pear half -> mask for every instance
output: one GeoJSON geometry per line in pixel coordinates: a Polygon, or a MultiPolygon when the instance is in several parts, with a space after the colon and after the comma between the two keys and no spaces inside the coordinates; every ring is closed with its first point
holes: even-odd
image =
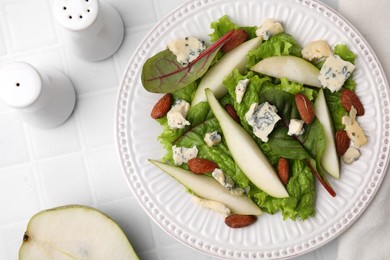
{"type": "Polygon", "coordinates": [[[42,211],[33,216],[28,223],[27,230],[24,235],[22,244],[19,251],[19,259],[37,260],[54,259],[109,259],[128,260],[139,259],[121,228],[111,219],[101,212],[90,207],[78,205],[69,205],[42,211]]]}
{"type": "Polygon", "coordinates": [[[288,80],[303,84],[320,88],[321,86],[317,78],[320,72],[318,68],[311,63],[301,58],[293,56],[273,56],[262,60],[252,67],[251,70],[262,74],[277,78],[287,78],[288,80]]]}
{"type": "Polygon", "coordinates": [[[208,176],[195,174],[187,170],[183,169],[179,167],[173,166],[154,160],[149,160],[149,161],[187,187],[199,196],[205,199],[222,203],[228,208],[235,214],[248,215],[261,215],[262,212],[258,206],[245,195],[234,195],[219,183],[213,178],[208,176]]]}
{"type": "Polygon", "coordinates": [[[314,107],[315,113],[317,117],[323,126],[324,130],[325,138],[325,146],[324,153],[321,159],[321,165],[329,174],[335,178],[340,179],[340,166],[339,157],[337,153],[335,141],[335,135],[333,121],[327,105],[323,89],[320,89],[318,96],[314,103],[314,107]]]}

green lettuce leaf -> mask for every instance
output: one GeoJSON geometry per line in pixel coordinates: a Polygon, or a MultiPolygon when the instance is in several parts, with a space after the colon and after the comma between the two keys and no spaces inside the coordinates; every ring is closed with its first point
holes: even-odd
{"type": "Polygon", "coordinates": [[[280,210],[284,219],[289,218],[293,220],[299,219],[303,220],[315,215],[315,192],[314,179],[310,169],[306,164],[305,161],[298,160],[290,161],[290,178],[286,188],[290,196],[291,197],[280,199],[276,199],[268,195],[255,187],[252,186],[248,194],[254,202],[261,206],[262,210],[270,214],[274,214],[280,210]]]}
{"type": "Polygon", "coordinates": [[[355,63],[356,55],[356,54],[351,51],[348,47],[347,45],[343,44],[336,44],[334,48],[334,54],[339,56],[343,60],[351,62],[353,64],[355,63]]]}
{"type": "Polygon", "coordinates": [[[301,53],[302,47],[298,43],[291,35],[285,33],[281,33],[271,37],[270,39],[266,41],[258,48],[250,52],[248,55],[249,60],[247,66],[248,68],[252,67],[262,59],[273,56],[285,56],[289,55],[294,56],[301,57],[301,53]]]}
{"type": "Polygon", "coordinates": [[[241,27],[231,21],[229,17],[226,15],[223,16],[217,20],[211,23],[211,29],[214,29],[213,33],[209,34],[211,42],[215,42],[216,41],[220,38],[227,33],[232,30],[240,29],[245,30],[248,34],[248,39],[252,39],[252,38],[256,37],[256,32],[255,34],[257,27],[255,26],[251,26],[241,27]]]}
{"type": "MultiPolygon", "coordinates": [[[[216,131],[222,135],[222,132],[218,123],[217,119],[214,117],[207,120],[200,124],[193,127],[187,131],[173,143],[178,146],[189,147],[196,145],[198,150],[198,155],[197,157],[211,160],[217,163],[220,169],[222,169],[225,174],[229,176],[234,180],[236,184],[242,188],[247,188],[249,184],[249,180],[236,164],[229,151],[225,143],[221,143],[212,147],[208,147],[203,138],[206,133],[216,131]]],[[[186,168],[186,165],[181,166],[186,168]]]]}

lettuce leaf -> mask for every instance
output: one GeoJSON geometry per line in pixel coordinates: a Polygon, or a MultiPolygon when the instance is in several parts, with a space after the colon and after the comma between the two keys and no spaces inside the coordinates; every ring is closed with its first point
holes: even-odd
{"type": "Polygon", "coordinates": [[[289,181],[286,187],[290,197],[281,199],[276,199],[268,195],[264,192],[255,187],[250,187],[249,196],[259,205],[261,205],[262,210],[270,214],[274,214],[280,210],[284,219],[289,219],[296,220],[297,218],[304,220],[315,215],[315,192],[314,179],[311,171],[304,161],[300,160],[295,160],[290,162],[290,167],[291,169],[289,181]]]}
{"type": "Polygon", "coordinates": [[[248,34],[248,39],[252,39],[252,38],[256,37],[256,32],[255,34],[257,27],[255,26],[251,26],[241,27],[232,22],[228,16],[226,15],[223,16],[217,20],[211,23],[211,27],[210,28],[214,30],[213,33],[209,34],[211,42],[215,42],[216,41],[220,38],[227,33],[232,30],[240,29],[245,30],[248,34]]]}
{"type": "MultiPolygon", "coordinates": [[[[196,145],[198,150],[198,157],[208,159],[213,161],[217,163],[220,169],[222,169],[224,173],[232,178],[239,187],[246,189],[249,185],[249,181],[245,174],[241,170],[236,164],[230,153],[225,143],[221,143],[212,147],[208,147],[203,139],[206,133],[216,131],[222,135],[222,132],[218,123],[217,119],[214,117],[207,120],[200,124],[193,127],[187,131],[173,143],[178,146],[191,147],[196,145]]],[[[186,168],[186,165],[181,166],[186,168]]]]}
{"type": "Polygon", "coordinates": [[[273,56],[284,56],[289,55],[294,56],[301,57],[301,53],[302,47],[298,43],[291,35],[285,33],[281,33],[271,37],[271,38],[263,43],[260,47],[250,52],[248,55],[249,60],[247,66],[249,68],[254,66],[258,62],[262,59],[273,56]]]}
{"type": "Polygon", "coordinates": [[[334,48],[334,54],[339,56],[343,60],[351,62],[353,64],[355,63],[356,55],[356,54],[351,51],[348,47],[347,45],[343,44],[336,44],[334,48]]]}

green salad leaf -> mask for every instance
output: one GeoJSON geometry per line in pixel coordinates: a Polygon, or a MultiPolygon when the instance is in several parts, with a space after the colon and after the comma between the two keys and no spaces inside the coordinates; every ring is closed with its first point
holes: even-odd
{"type": "Polygon", "coordinates": [[[343,44],[337,44],[334,48],[334,54],[339,56],[342,59],[346,61],[348,61],[354,64],[355,63],[356,55],[356,54],[351,51],[348,47],[347,45],[343,44]]]}
{"type": "Polygon", "coordinates": [[[214,42],[221,38],[224,35],[230,31],[233,30],[241,29],[246,31],[248,35],[248,39],[251,39],[256,37],[256,31],[257,27],[255,26],[251,26],[241,27],[231,21],[229,17],[226,15],[223,16],[217,20],[211,23],[211,29],[213,29],[213,33],[209,34],[211,42],[214,42]]]}
{"type": "Polygon", "coordinates": [[[188,85],[200,78],[208,69],[222,46],[234,35],[234,31],[230,31],[203,52],[193,61],[188,66],[183,67],[177,60],[175,55],[168,49],[162,51],[147,60],[144,64],[142,70],[141,79],[143,86],[147,91],[157,93],[171,93],[188,85]]]}
{"type": "Polygon", "coordinates": [[[304,220],[315,215],[315,188],[313,175],[310,169],[303,160],[295,160],[290,162],[291,173],[290,174],[290,178],[286,188],[290,196],[282,199],[277,199],[272,197],[255,187],[251,187],[248,194],[261,208],[264,211],[270,214],[274,214],[280,211],[285,219],[289,218],[293,220],[299,219],[304,220]]]}
{"type": "Polygon", "coordinates": [[[298,43],[291,35],[284,33],[279,34],[275,35],[268,40],[264,42],[260,47],[252,51],[248,54],[249,60],[247,66],[249,68],[254,66],[258,62],[263,59],[273,56],[284,56],[289,55],[294,56],[301,57],[301,53],[302,47],[298,43]]]}

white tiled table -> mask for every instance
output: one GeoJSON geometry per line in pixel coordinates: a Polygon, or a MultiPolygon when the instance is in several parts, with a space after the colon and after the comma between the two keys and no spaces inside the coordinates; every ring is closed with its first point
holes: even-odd
{"type": "MultiPolygon", "coordinates": [[[[49,130],[41,130],[33,128],[19,121],[12,110],[0,102],[0,260],[10,260],[17,259],[17,255],[28,220],[32,215],[41,210],[67,204],[85,204],[98,208],[113,218],[122,227],[141,259],[188,259],[212,259],[189,248],[167,235],[147,217],[132,195],[122,174],[115,146],[114,124],[117,93],[120,79],[130,57],[144,36],[154,24],[186,0],[110,0],[111,5],[117,8],[121,14],[125,24],[125,39],[120,49],[115,55],[104,61],[93,63],[84,61],[74,56],[63,43],[63,36],[51,13],[52,0],[0,0],[0,66],[13,61],[25,61],[35,65],[51,66],[61,70],[69,76],[75,87],[78,99],[74,113],[68,121],[59,127],[49,130]]],[[[337,244],[333,241],[327,245],[298,259],[335,259],[337,244]]],[[[328,4],[337,10],[337,0],[325,0],[328,4]]]]}

